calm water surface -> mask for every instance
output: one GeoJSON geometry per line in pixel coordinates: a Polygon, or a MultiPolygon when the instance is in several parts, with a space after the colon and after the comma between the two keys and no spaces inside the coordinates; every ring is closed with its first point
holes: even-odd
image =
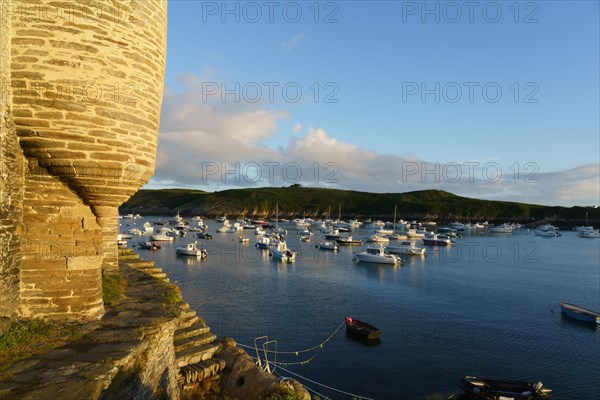
{"type": "MultiPolygon", "coordinates": [[[[215,234],[219,222],[207,221],[213,240],[197,242],[210,251],[206,260],[175,256],[175,247],[196,240],[192,232],[157,251],[137,250],[143,259],[154,260],[181,287],[184,297],[219,337],[230,336],[240,343],[250,345],[256,337],[265,336],[276,340],[279,351],[297,351],[319,344],[338,328],[347,315],[370,322],[382,330],[381,344],[370,347],[346,336],[344,327],[324,347],[322,351],[278,356],[277,361],[291,363],[285,369],[337,389],[375,399],[423,399],[432,394],[452,394],[462,376],[473,375],[522,380],[540,380],[553,390],[556,399],[598,399],[600,388],[600,328],[577,323],[561,315],[558,303],[562,300],[600,311],[600,240],[577,238],[574,232],[562,232],[562,238],[542,238],[531,234],[493,235],[466,235],[450,248],[427,247],[428,257],[403,256],[407,263],[399,267],[352,262],[353,254],[360,247],[342,247],[338,253],[315,250],[314,245],[321,239],[317,233],[310,243],[299,242],[299,235],[286,235],[287,245],[300,253],[295,264],[278,263],[254,246],[256,238],[253,231],[243,231],[251,239],[249,244],[238,243],[239,234],[215,234]],[[319,353],[305,365],[296,363],[308,360],[319,353]]],[[[337,399],[351,398],[296,377],[302,383],[325,396],[337,399]]],[[[143,220],[121,220],[123,231],[143,224],[143,220]]],[[[294,377],[291,373],[277,368],[276,374],[294,377]]]]}

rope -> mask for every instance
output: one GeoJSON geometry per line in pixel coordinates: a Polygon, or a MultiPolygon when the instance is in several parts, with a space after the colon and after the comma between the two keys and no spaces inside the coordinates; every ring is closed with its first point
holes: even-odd
{"type": "Polygon", "coordinates": [[[352,398],[370,400],[375,400],[372,398],[366,397],[355,394],[348,392],[343,391],[320,383],[295,373],[282,367],[279,367],[283,370],[297,377],[323,387],[336,392],[350,396],[352,396],[352,398]]]}
{"type": "MultiPolygon", "coordinates": [[[[336,329],[332,334],[319,344],[307,349],[296,351],[282,351],[264,350],[264,352],[280,354],[288,354],[297,355],[301,353],[304,353],[312,351],[316,349],[323,349],[324,344],[325,344],[333,338],[345,323],[344,320],[336,329]]],[[[252,349],[256,348],[253,346],[246,345],[239,343],[237,343],[238,346],[245,348],[252,349]]],[[[311,359],[315,357],[313,356],[311,359]]]]}

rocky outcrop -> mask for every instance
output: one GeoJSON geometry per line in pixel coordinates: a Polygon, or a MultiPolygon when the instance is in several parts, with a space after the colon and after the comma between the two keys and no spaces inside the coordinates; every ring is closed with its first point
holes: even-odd
{"type": "MultiPolygon", "coordinates": [[[[165,273],[152,262],[141,260],[132,250],[123,250],[119,259],[120,272],[126,279],[125,298],[113,306],[108,307],[106,315],[99,321],[91,322],[81,327],[87,332],[83,338],[2,369],[0,376],[0,398],[36,399],[42,398],[68,400],[179,399],[182,390],[193,391],[197,398],[252,399],[264,397],[280,388],[281,382],[255,365],[244,351],[236,347],[232,339],[219,340],[181,297],[178,287],[170,283],[165,273]]],[[[302,399],[311,399],[307,392],[298,382],[292,381],[290,388],[300,394],[302,399]]]]}

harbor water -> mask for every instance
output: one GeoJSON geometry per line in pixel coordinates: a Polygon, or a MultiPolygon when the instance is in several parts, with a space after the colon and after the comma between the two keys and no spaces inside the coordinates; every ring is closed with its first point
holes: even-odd
{"type": "MultiPolygon", "coordinates": [[[[571,320],[560,313],[559,302],[564,301],[600,311],[600,240],[577,238],[574,232],[562,232],[562,237],[550,238],[538,237],[529,232],[506,234],[466,234],[449,248],[427,246],[427,256],[400,256],[406,262],[399,266],[360,263],[353,261],[353,253],[366,247],[342,246],[337,253],[314,248],[322,236],[316,233],[307,244],[292,233],[286,235],[287,246],[298,252],[296,263],[281,263],[255,245],[257,238],[251,230],[226,234],[215,233],[221,224],[206,220],[212,240],[200,240],[191,232],[171,243],[160,242],[162,248],[156,251],[136,249],[143,259],[155,261],[182,290],[184,297],[219,337],[231,336],[255,358],[254,339],[267,336],[279,353],[268,353],[269,361],[277,362],[276,375],[295,378],[323,398],[352,399],[351,394],[376,399],[410,399],[445,398],[456,390],[461,376],[472,375],[514,380],[542,381],[558,399],[599,399],[600,379],[600,328],[571,320]],[[346,315],[368,322],[382,330],[380,343],[369,345],[347,336],[342,324],[346,315]],[[175,247],[195,240],[209,252],[206,259],[175,255],[175,247]],[[239,243],[240,233],[249,236],[250,243],[239,243]],[[325,342],[324,346],[311,351],[300,352],[325,342]],[[337,334],[326,341],[340,326],[337,334]]],[[[121,220],[121,233],[147,221],[154,222],[158,218],[145,217],[137,220],[121,220]]],[[[133,236],[129,244],[147,239],[133,236]]]]}

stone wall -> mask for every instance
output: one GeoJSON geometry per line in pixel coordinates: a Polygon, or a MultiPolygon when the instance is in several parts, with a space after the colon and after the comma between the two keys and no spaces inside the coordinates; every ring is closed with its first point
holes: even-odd
{"type": "Polygon", "coordinates": [[[142,186],[153,174],[162,97],[166,50],[166,0],[95,0],[58,2],[51,0],[23,0],[18,2],[2,2],[2,107],[2,167],[16,174],[3,174],[0,228],[2,265],[0,269],[1,316],[14,314],[16,304],[20,304],[19,312],[25,317],[48,316],[59,318],[94,318],[103,315],[101,292],[101,271],[117,269],[116,239],[118,224],[118,207],[142,186]],[[21,214],[21,193],[24,198],[21,214]]]}
{"type": "Polygon", "coordinates": [[[10,110],[10,54],[11,50],[10,29],[10,20],[6,15],[3,2],[0,2],[0,317],[11,317],[15,315],[19,302],[19,282],[20,246],[18,228],[21,222],[23,187],[23,158],[17,141],[13,119],[10,110]]]}

